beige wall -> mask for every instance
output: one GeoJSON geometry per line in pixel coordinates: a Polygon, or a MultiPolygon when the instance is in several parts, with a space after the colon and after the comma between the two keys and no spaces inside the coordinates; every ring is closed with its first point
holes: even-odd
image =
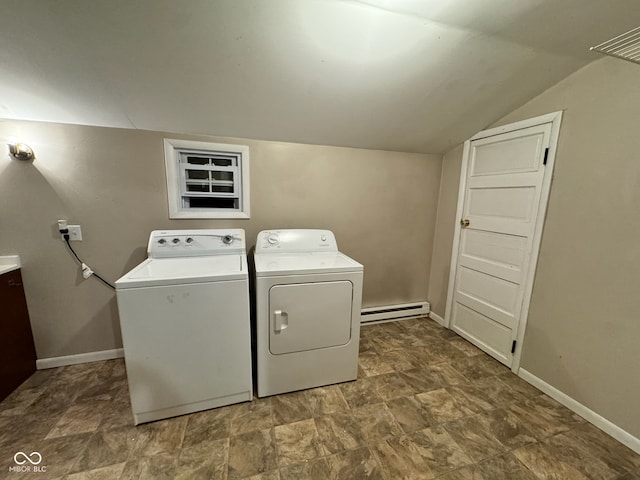
{"type": "MultiPolygon", "coordinates": [[[[635,436],[640,438],[640,416],[637,409],[640,396],[640,314],[635,302],[640,291],[640,155],[638,139],[640,117],[640,66],[608,58],[588,65],[501,120],[498,124],[504,124],[559,110],[564,110],[553,181],[523,348],[522,367],[635,436]]],[[[437,300],[430,296],[432,303],[440,305],[446,295],[446,287],[434,285],[440,278],[432,275],[430,291],[439,293],[437,300]]],[[[440,229],[451,230],[454,223],[439,214],[436,239],[446,235],[440,229]]],[[[458,181],[443,182],[440,198],[450,197],[458,187],[458,181]]],[[[451,243],[434,252],[434,257],[448,257],[451,252],[451,243]]]]}
{"type": "Polygon", "coordinates": [[[461,145],[446,154],[443,159],[441,180],[438,203],[438,210],[436,223],[437,227],[435,233],[428,295],[432,312],[444,319],[446,307],[446,301],[451,260],[451,250],[453,241],[458,197],[458,188],[461,169],[463,146],[461,145]]]}
{"type": "Polygon", "coordinates": [[[112,282],[145,258],[149,231],[160,228],[204,228],[237,227],[246,229],[248,246],[253,245],[259,230],[273,228],[324,228],[334,230],[341,250],[365,265],[364,306],[372,306],[426,300],[441,164],[441,156],[209,137],[166,136],[248,144],[251,150],[251,220],[168,220],[163,150],[164,133],[6,120],[0,122],[0,144],[5,145],[10,138],[28,143],[38,155],[34,163],[11,160],[6,153],[0,156],[0,255],[20,254],[30,314],[39,358],[111,349],[121,346],[115,294],[94,279],[83,280],[78,268],[56,231],[56,219],[63,218],[82,225],[84,241],[73,244],[82,258],[95,270],[112,282]]]}

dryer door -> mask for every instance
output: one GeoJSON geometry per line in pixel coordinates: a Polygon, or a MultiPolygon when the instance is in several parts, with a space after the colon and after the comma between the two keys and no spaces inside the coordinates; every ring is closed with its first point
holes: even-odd
{"type": "Polygon", "coordinates": [[[345,345],[350,341],[351,335],[353,284],[349,281],[277,285],[272,287],[269,295],[270,319],[269,350],[274,355],[345,345]]]}

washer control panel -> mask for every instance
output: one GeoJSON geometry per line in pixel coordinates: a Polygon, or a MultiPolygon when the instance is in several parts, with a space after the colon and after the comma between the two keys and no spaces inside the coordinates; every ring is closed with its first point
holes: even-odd
{"type": "Polygon", "coordinates": [[[190,256],[209,256],[213,255],[245,253],[245,237],[244,230],[238,229],[219,230],[215,229],[203,229],[201,230],[159,230],[151,232],[147,251],[149,258],[160,258],[190,256]]]}
{"type": "Polygon", "coordinates": [[[288,229],[286,230],[273,230],[261,231],[258,235],[256,246],[256,253],[286,253],[307,252],[338,251],[335,237],[331,231],[327,230],[303,229],[288,229]]]}

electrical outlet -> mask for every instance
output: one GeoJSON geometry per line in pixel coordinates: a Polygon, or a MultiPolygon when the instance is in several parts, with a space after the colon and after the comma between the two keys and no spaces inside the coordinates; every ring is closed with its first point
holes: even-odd
{"type": "Polygon", "coordinates": [[[68,225],[67,228],[68,228],[69,240],[72,241],[82,241],[82,235],[81,226],[79,225],[68,225]]]}

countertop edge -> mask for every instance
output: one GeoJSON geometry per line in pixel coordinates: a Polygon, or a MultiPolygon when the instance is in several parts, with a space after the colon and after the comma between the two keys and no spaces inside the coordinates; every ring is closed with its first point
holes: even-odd
{"type": "Polygon", "coordinates": [[[21,265],[20,259],[19,255],[10,255],[6,256],[0,256],[0,275],[6,273],[20,269],[21,265]]]}

